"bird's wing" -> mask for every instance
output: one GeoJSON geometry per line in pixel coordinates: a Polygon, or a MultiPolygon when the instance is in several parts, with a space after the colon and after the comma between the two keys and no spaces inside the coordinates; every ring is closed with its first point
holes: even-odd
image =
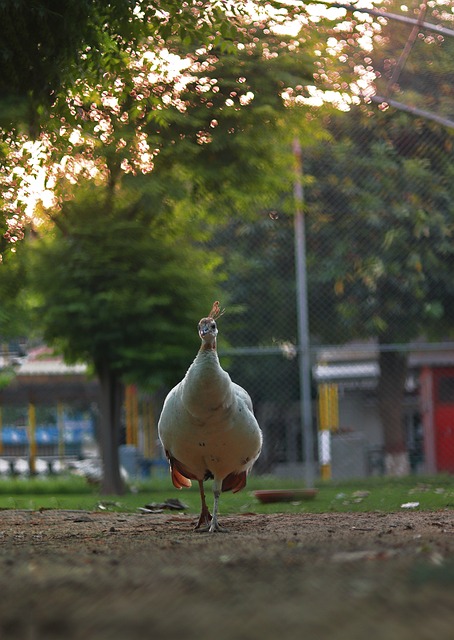
{"type": "Polygon", "coordinates": [[[188,471],[177,459],[172,456],[170,452],[166,451],[166,455],[169,461],[171,473],[172,482],[176,489],[180,489],[183,487],[191,487],[192,485],[191,479],[197,479],[195,475],[188,471]]]}
{"type": "Polygon", "coordinates": [[[237,384],[232,382],[233,391],[236,396],[238,400],[244,402],[248,409],[252,412],[253,410],[253,406],[251,398],[247,391],[244,388],[237,384]]]}
{"type": "Polygon", "coordinates": [[[243,471],[239,473],[231,473],[223,479],[222,484],[222,492],[230,491],[230,490],[234,493],[238,492],[246,486],[247,476],[247,471],[243,471]]]}

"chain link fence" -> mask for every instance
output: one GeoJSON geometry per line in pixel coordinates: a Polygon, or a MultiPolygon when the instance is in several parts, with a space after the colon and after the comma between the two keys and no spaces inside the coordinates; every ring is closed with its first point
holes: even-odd
{"type": "MultiPolygon", "coordinates": [[[[313,456],[321,477],[336,479],[388,474],[454,472],[454,345],[452,341],[454,189],[452,179],[452,132],[421,118],[403,118],[401,111],[372,108],[328,116],[331,140],[304,149],[305,211],[314,447],[313,456]]],[[[230,229],[229,277],[224,288],[233,315],[225,317],[220,340],[221,359],[234,380],[250,391],[265,438],[264,450],[255,471],[293,477],[304,475],[305,446],[302,423],[298,360],[299,356],[294,257],[294,228],[292,218],[274,213],[252,223],[232,223],[230,229]]]]}
{"type": "MultiPolygon", "coordinates": [[[[212,243],[222,255],[225,277],[219,297],[228,311],[219,322],[219,351],[223,368],[251,394],[265,444],[253,472],[292,478],[307,477],[307,463],[312,462],[314,478],[341,479],[393,474],[454,472],[454,164],[454,33],[448,5],[425,5],[414,14],[403,9],[399,20],[387,20],[387,42],[375,53],[362,53],[364,86],[353,89],[353,103],[348,111],[308,107],[312,118],[321,121],[328,136],[315,144],[301,139],[304,233],[309,345],[305,353],[297,311],[298,280],[295,267],[295,217],[282,207],[232,221],[217,230],[212,243]],[[301,398],[301,357],[310,355],[311,397],[301,398]],[[304,403],[310,403],[311,439],[304,426],[304,403]],[[372,68],[380,74],[369,78],[372,68]]],[[[96,393],[93,389],[78,416],[66,415],[64,402],[36,415],[25,408],[20,416],[7,409],[3,413],[1,455],[6,460],[31,457],[29,452],[54,462],[71,454],[80,458],[84,439],[92,446],[96,433],[96,393]],[[36,431],[29,434],[34,419],[36,431]]],[[[129,387],[125,399],[124,459],[134,474],[163,469],[165,464],[157,439],[156,425],[163,396],[146,396],[129,387]],[[141,465],[127,454],[139,450],[141,465]]],[[[367,11],[357,22],[364,25],[364,15],[380,22],[381,16],[367,11]]]]}
{"type": "MultiPolygon", "coordinates": [[[[221,340],[221,358],[235,380],[250,391],[264,435],[264,449],[255,471],[291,477],[304,477],[304,462],[313,457],[319,477],[338,479],[394,474],[454,472],[454,382],[453,301],[454,229],[453,130],[454,86],[452,72],[454,40],[451,36],[449,7],[422,5],[407,22],[388,20],[387,44],[368,60],[379,72],[368,100],[344,113],[320,109],[316,117],[322,119],[330,138],[315,145],[303,145],[305,238],[312,384],[313,452],[305,447],[298,363],[300,356],[297,315],[293,219],[274,210],[253,223],[231,223],[228,262],[229,277],[224,288],[235,316],[224,320],[230,348],[221,340]]],[[[409,11],[403,6],[401,17],[409,18],[409,11]]]]}

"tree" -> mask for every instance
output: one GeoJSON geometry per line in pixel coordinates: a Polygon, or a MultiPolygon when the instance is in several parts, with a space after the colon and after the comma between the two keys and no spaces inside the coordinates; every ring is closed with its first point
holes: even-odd
{"type": "MultiPolygon", "coordinates": [[[[132,90],[131,75],[138,70],[127,63],[140,52],[165,49],[168,41],[174,41],[173,50],[177,49],[184,55],[204,43],[216,46],[226,46],[243,32],[238,19],[245,13],[245,3],[237,2],[231,10],[230,3],[221,0],[184,3],[168,0],[156,2],[75,0],[66,0],[63,11],[60,3],[52,0],[0,2],[2,72],[0,80],[0,206],[2,213],[0,221],[1,253],[23,237],[30,175],[35,176],[38,167],[46,167],[67,152],[70,144],[61,131],[67,130],[75,114],[80,116],[78,124],[90,132],[83,109],[75,109],[72,97],[80,84],[89,86],[93,97],[104,88],[111,89],[109,82],[113,75],[118,79],[126,72],[125,85],[132,90]]],[[[129,95],[129,109],[136,112],[137,94],[129,95]]]]}
{"type": "MultiPolygon", "coordinates": [[[[128,315],[135,307],[124,281],[104,275],[117,272],[117,263],[123,265],[122,272],[128,273],[127,261],[143,254],[134,236],[128,242],[135,248],[120,253],[118,238],[124,243],[125,234],[118,231],[125,223],[138,224],[142,210],[155,213],[145,225],[150,234],[146,250],[159,257],[154,242],[167,251],[160,258],[164,274],[168,262],[169,275],[161,281],[168,290],[177,289],[171,277],[175,262],[188,242],[186,270],[194,261],[190,256],[202,256],[198,262],[209,275],[219,259],[214,251],[188,250],[193,242],[207,239],[216,225],[251,206],[267,203],[282,186],[282,154],[277,153],[283,120],[289,117],[279,93],[282,88],[280,73],[285,68],[287,81],[300,81],[306,77],[307,54],[291,56],[286,47],[290,40],[261,33],[252,47],[228,55],[209,47],[199,52],[179,89],[175,77],[168,77],[153,56],[147,58],[143,50],[132,52],[121,74],[106,73],[102,84],[93,88],[86,80],[76,83],[68,100],[71,114],[62,123],[59,136],[66,141],[65,156],[51,168],[55,200],[53,207],[41,212],[56,225],[56,242],[42,245],[38,285],[45,301],[41,315],[47,339],[59,343],[66,357],[92,362],[103,391],[101,430],[105,463],[105,488],[121,488],[116,452],[121,384],[128,378],[156,384],[169,380],[161,374],[153,379],[160,362],[155,352],[158,344],[170,371],[183,372],[188,364],[174,358],[174,347],[167,323],[161,333],[152,331],[162,342],[150,343],[153,356],[143,357],[149,334],[137,330],[138,321],[128,315]],[[90,177],[93,191],[90,200],[74,198],[74,187],[90,177]],[[134,336],[144,344],[120,353],[118,345],[129,339],[125,327],[134,324],[134,336]],[[282,68],[271,54],[281,48],[282,68]],[[62,276],[45,277],[56,269],[62,276]]],[[[194,279],[192,288],[184,281],[180,305],[192,328],[197,287],[206,282],[197,269],[188,268],[184,277],[194,279]]],[[[176,300],[167,293],[159,302],[161,317],[165,308],[174,309],[176,300]]],[[[186,332],[177,343],[185,349],[186,332]]],[[[56,160],[62,142],[53,151],[56,160]]],[[[213,289],[205,285],[203,296],[213,289]]],[[[168,319],[176,320],[172,310],[168,319]]],[[[132,273],[143,273],[134,267],[132,273]]]]}
{"type": "MultiPolygon", "coordinates": [[[[271,0],[265,4],[224,0],[181,3],[175,0],[162,0],[158,2],[67,0],[64,13],[54,0],[36,0],[31,4],[19,0],[0,5],[0,15],[6,34],[0,46],[6,64],[0,87],[2,105],[3,144],[0,148],[0,197],[7,194],[2,203],[5,239],[20,240],[28,176],[44,166],[47,179],[59,161],[83,157],[84,167],[100,145],[107,160],[110,174],[116,181],[118,172],[150,171],[157,155],[169,151],[170,163],[174,161],[173,146],[176,142],[192,161],[211,155],[193,151],[212,142],[211,175],[216,176],[215,168],[224,159],[235,164],[239,155],[228,155],[232,146],[227,141],[245,130],[239,122],[252,113],[246,128],[251,128],[253,117],[257,120],[255,143],[258,150],[255,165],[255,176],[261,169],[262,125],[269,127],[274,118],[273,109],[283,89],[309,79],[312,44],[310,27],[297,37],[275,35],[273,29],[291,22],[297,12],[311,25],[311,18],[306,9],[271,0]],[[204,106],[204,113],[199,109],[200,126],[190,133],[185,130],[186,111],[204,106]],[[216,80],[226,67],[239,71],[222,88],[231,91],[215,93],[220,88],[216,80]],[[251,68],[255,65],[253,90],[242,67],[251,68]],[[24,146],[30,143],[30,137],[37,139],[34,153],[23,153],[24,146]],[[182,62],[180,73],[169,70],[169,60],[182,62]],[[223,112],[222,139],[216,130],[219,112],[223,112]],[[273,82],[268,70],[262,84],[259,71],[265,68],[274,69],[273,82]],[[261,109],[250,108],[250,101],[261,104],[261,109]],[[144,147],[148,150],[148,161],[143,161],[144,147]],[[188,74],[198,80],[188,82],[188,74]]],[[[231,192],[242,172],[232,168],[229,183],[231,192]]],[[[50,176],[53,186],[62,176],[50,176]]]]}
{"type": "MultiPolygon", "coordinates": [[[[70,205],[75,186],[89,176],[100,190],[93,204],[75,202],[76,210],[100,211],[96,222],[104,226],[95,232],[95,217],[80,216],[97,240],[85,250],[106,246],[105,256],[110,256],[109,236],[117,237],[114,212],[127,211],[118,199],[131,175],[150,173],[148,192],[153,211],[173,215],[184,206],[192,223],[208,211],[213,218],[226,211],[244,211],[254,200],[263,204],[275,197],[280,174],[275,163],[281,158],[272,151],[286,107],[280,95],[285,88],[309,80],[309,57],[306,48],[290,36],[274,36],[265,17],[246,20],[238,13],[224,10],[230,3],[208,2],[186,5],[171,0],[159,3],[160,13],[154,4],[126,3],[126,22],[122,3],[90,3],[77,77],[71,81],[63,72],[57,98],[52,104],[41,140],[47,165],[47,183],[56,198],[49,213],[58,229],[59,244],[49,246],[49,264],[59,264],[70,249],[81,259],[76,246],[86,234],[75,224],[70,205]],[[192,64],[187,72],[171,75],[163,61],[171,53],[192,64]],[[75,245],[68,242],[68,237],[78,239],[75,245]]],[[[82,329],[91,317],[103,319],[99,333],[106,333],[114,314],[102,315],[104,307],[99,302],[106,294],[91,288],[94,283],[106,281],[97,270],[81,269],[69,259],[74,275],[82,278],[82,284],[73,287],[63,276],[57,288],[50,283],[42,291],[48,306],[43,313],[47,337],[60,341],[66,355],[91,359],[105,391],[103,404],[105,449],[112,485],[117,485],[115,427],[118,410],[118,385],[137,367],[125,358],[118,360],[118,352],[107,364],[101,360],[103,340],[98,340],[95,354],[79,343],[85,331],[70,332],[67,313],[79,310],[82,329]],[[87,300],[98,304],[85,313],[87,300]],[[65,300],[62,290],[74,295],[65,300]],[[83,302],[75,302],[78,294],[83,302]]],[[[109,272],[110,259],[99,263],[109,272]]],[[[20,216],[20,205],[14,200],[16,216],[20,216]]],[[[142,186],[144,181],[137,175],[133,182],[142,186]]],[[[95,257],[88,262],[95,267],[100,261],[95,257]]],[[[62,63],[62,70],[70,70],[71,63],[62,63]]],[[[165,257],[171,265],[174,254],[165,257]]],[[[114,294],[119,310],[124,308],[114,294]]],[[[42,283],[49,282],[43,274],[42,283]]]]}
{"type": "Polygon", "coordinates": [[[154,389],[163,384],[175,383],[176,372],[184,371],[197,345],[195,323],[212,304],[215,286],[214,269],[218,261],[205,250],[195,248],[191,242],[196,236],[195,225],[165,211],[147,198],[123,192],[123,200],[106,197],[106,190],[98,188],[88,190],[63,206],[52,238],[35,241],[34,285],[41,294],[40,321],[45,327],[44,337],[58,346],[69,361],[82,360],[91,364],[100,381],[101,393],[101,447],[104,465],[103,492],[120,493],[124,490],[119,470],[118,451],[123,382],[134,381],[143,388],[154,389]]]}
{"type": "Polygon", "coordinates": [[[307,190],[309,270],[312,300],[312,313],[318,314],[311,324],[330,343],[353,338],[376,337],[379,348],[380,379],[378,389],[379,409],[384,431],[387,468],[389,472],[399,474],[408,472],[407,447],[402,417],[403,399],[407,368],[407,355],[392,345],[419,338],[444,319],[445,327],[449,320],[446,302],[452,294],[449,285],[453,251],[451,238],[454,227],[454,190],[452,178],[453,146],[444,144],[445,154],[439,153],[442,136],[447,136],[437,125],[418,121],[418,127],[412,127],[407,117],[390,118],[380,113],[372,119],[359,107],[344,115],[330,118],[328,126],[332,134],[332,142],[307,151],[306,171],[313,176],[314,184],[307,190]]]}
{"type": "Polygon", "coordinates": [[[194,42],[221,43],[238,35],[238,19],[245,11],[244,2],[237,2],[233,12],[227,12],[228,4],[222,0],[182,3],[171,0],[161,0],[157,2],[139,2],[128,0],[66,0],[64,6],[57,0],[16,0],[12,2],[1,2],[0,9],[2,36],[0,51],[3,65],[0,80],[0,99],[2,103],[0,126],[7,128],[25,125],[33,137],[37,136],[42,126],[48,126],[49,112],[57,97],[71,87],[78,78],[90,78],[94,85],[100,81],[105,73],[120,71],[129,52],[135,50],[150,36],[156,41],[177,37],[188,46],[194,42]]]}
{"type": "MultiPolygon", "coordinates": [[[[401,473],[408,470],[407,446],[402,417],[404,388],[407,368],[407,353],[389,346],[427,335],[446,335],[452,301],[452,279],[449,265],[453,255],[450,239],[454,223],[452,177],[452,135],[442,127],[420,118],[409,117],[382,104],[383,114],[361,104],[360,93],[366,97],[377,93],[441,115],[448,115],[453,39],[437,36],[421,28],[411,34],[411,28],[391,19],[376,21],[366,13],[352,12],[340,28],[332,29],[330,46],[336,53],[341,64],[328,65],[331,55],[321,55],[316,79],[327,88],[338,90],[349,85],[355,89],[357,106],[344,116],[326,116],[327,129],[332,135],[331,142],[316,149],[308,149],[305,171],[313,176],[314,186],[307,189],[308,204],[309,274],[311,281],[311,313],[320,336],[329,342],[361,337],[376,337],[379,345],[380,378],[378,388],[379,410],[384,432],[388,472],[401,473]],[[362,81],[355,85],[348,70],[355,68],[362,81]]],[[[449,16],[437,2],[425,7],[429,21],[449,24],[449,16]]],[[[384,10],[398,13],[402,8],[391,0],[384,10]]],[[[419,4],[412,12],[417,16],[421,9],[419,4]]]]}

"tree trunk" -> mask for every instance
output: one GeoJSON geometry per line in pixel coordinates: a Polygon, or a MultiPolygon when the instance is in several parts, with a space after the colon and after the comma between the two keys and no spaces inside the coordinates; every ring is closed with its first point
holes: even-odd
{"type": "Polygon", "coordinates": [[[103,466],[103,475],[101,491],[105,495],[122,495],[126,490],[120,473],[119,446],[121,419],[121,412],[123,396],[123,386],[117,374],[113,372],[107,363],[101,363],[97,368],[100,385],[100,444],[103,466]]]}
{"type": "Polygon", "coordinates": [[[407,369],[407,358],[405,354],[395,351],[380,351],[379,356],[380,375],[378,387],[378,393],[379,413],[384,434],[385,452],[385,475],[398,476],[408,475],[410,471],[409,457],[407,447],[406,436],[403,418],[403,407],[407,369]]]}

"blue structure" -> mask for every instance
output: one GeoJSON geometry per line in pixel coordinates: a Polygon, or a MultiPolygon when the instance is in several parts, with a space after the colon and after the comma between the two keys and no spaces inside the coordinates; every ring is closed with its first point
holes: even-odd
{"type": "MultiPolygon", "coordinates": [[[[35,441],[37,449],[37,454],[46,456],[61,455],[80,456],[84,440],[94,438],[94,426],[92,420],[72,420],[64,422],[62,429],[55,425],[37,425],[35,433],[35,441]]],[[[27,454],[30,444],[30,435],[27,427],[6,425],[0,429],[0,440],[2,447],[2,454],[6,456],[22,456],[27,454]]]]}

